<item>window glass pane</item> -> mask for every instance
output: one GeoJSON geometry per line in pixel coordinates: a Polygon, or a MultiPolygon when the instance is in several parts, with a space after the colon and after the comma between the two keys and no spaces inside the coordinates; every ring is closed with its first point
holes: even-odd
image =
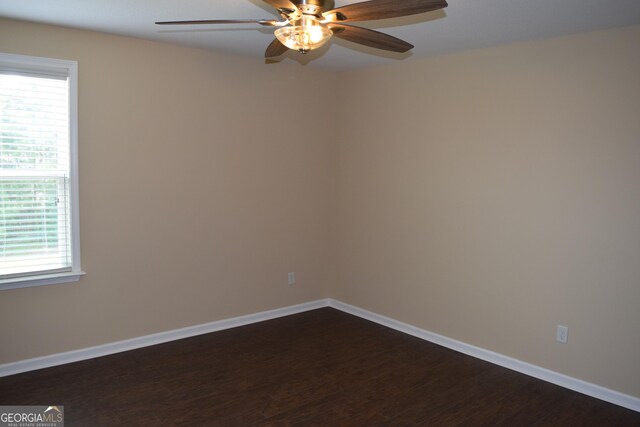
{"type": "Polygon", "coordinates": [[[66,270],[71,268],[71,259],[69,211],[70,176],[69,149],[69,93],[67,80],[21,75],[0,74],[0,278],[34,272],[66,270]]]}

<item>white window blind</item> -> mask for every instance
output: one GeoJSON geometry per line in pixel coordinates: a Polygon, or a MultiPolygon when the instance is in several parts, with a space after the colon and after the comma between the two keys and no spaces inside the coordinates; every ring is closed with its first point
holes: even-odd
{"type": "Polygon", "coordinates": [[[24,66],[15,63],[10,67],[0,63],[0,283],[13,279],[20,279],[78,271],[79,266],[74,265],[79,258],[74,253],[74,229],[72,204],[74,200],[71,130],[70,76],[58,69],[48,70],[44,67],[24,66]]]}

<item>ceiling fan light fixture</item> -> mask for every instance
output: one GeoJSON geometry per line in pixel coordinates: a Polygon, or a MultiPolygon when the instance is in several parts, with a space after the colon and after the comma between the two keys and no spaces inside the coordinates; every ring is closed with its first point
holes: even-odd
{"type": "MultiPolygon", "coordinates": [[[[320,48],[334,35],[344,40],[369,47],[397,53],[405,53],[415,46],[390,35],[364,27],[353,25],[353,22],[377,20],[415,15],[439,10],[448,6],[447,0],[362,0],[335,8],[335,0],[261,0],[277,10],[282,19],[228,19],[185,21],[169,21],[155,22],[159,25],[230,24],[243,24],[252,23],[270,27],[276,27],[275,38],[268,46],[264,54],[267,59],[279,57],[289,49],[296,50],[304,54],[311,50],[320,48]]],[[[250,0],[254,3],[259,0],[250,0]]]]}
{"type": "Polygon", "coordinates": [[[290,49],[297,50],[303,54],[320,47],[326,43],[331,37],[333,32],[319,22],[315,16],[303,15],[294,25],[280,28],[275,31],[276,38],[284,45],[290,49]]]}

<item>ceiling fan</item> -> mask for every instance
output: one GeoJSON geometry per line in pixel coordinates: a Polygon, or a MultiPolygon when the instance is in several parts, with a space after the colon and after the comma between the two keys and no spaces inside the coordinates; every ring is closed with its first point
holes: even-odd
{"type": "Polygon", "coordinates": [[[155,23],[159,25],[229,24],[247,24],[252,23],[270,27],[276,27],[275,34],[276,39],[269,45],[265,53],[265,58],[273,58],[281,55],[289,49],[296,50],[303,54],[320,47],[333,36],[356,43],[374,48],[403,53],[413,48],[414,46],[398,38],[373,30],[352,25],[350,23],[360,21],[366,21],[407,16],[441,9],[448,6],[446,0],[370,0],[335,8],[334,0],[262,0],[278,11],[283,20],[254,19],[226,20],[167,21],[155,23]]]}

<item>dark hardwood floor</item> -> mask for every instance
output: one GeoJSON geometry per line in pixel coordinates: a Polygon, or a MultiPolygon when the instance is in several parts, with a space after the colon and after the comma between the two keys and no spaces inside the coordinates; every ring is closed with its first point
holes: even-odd
{"type": "Polygon", "coordinates": [[[292,316],[128,352],[23,374],[0,378],[0,404],[64,405],[66,426],[187,426],[576,426],[640,426],[640,414],[452,351],[330,308],[325,308],[292,316]]]}

